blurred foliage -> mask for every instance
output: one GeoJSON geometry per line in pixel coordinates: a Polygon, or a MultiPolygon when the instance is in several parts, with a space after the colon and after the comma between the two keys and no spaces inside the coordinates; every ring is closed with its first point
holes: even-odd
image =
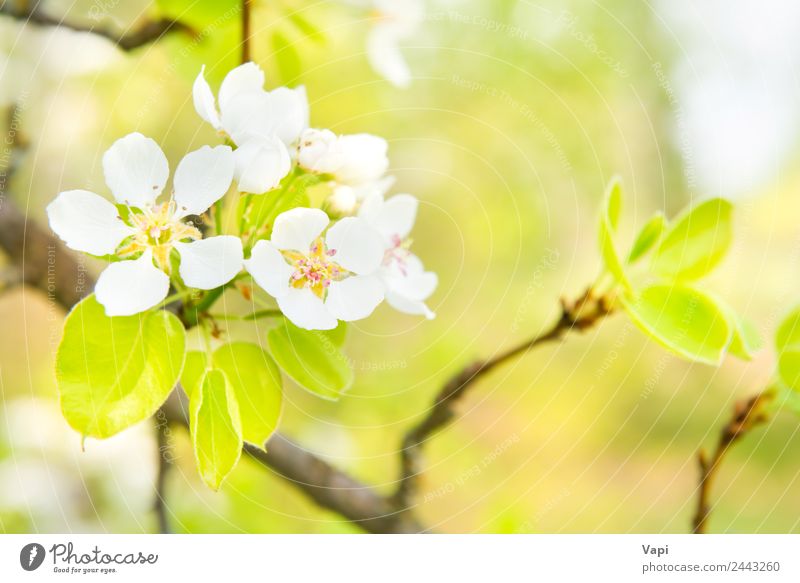
{"type": "MultiPolygon", "coordinates": [[[[442,281],[431,302],[438,319],[428,323],[381,308],[375,317],[351,327],[345,347],[356,372],[354,384],[339,403],[323,401],[297,387],[288,387],[280,431],[382,491],[392,490],[399,440],[450,374],[478,355],[489,356],[543,328],[557,313],[559,295],[574,296],[597,276],[596,221],[604,188],[612,174],[620,173],[629,198],[620,225],[641,225],[658,209],[669,215],[706,193],[694,192],[679,147],[680,110],[671,99],[670,73],[680,46],[659,15],[647,3],[555,1],[449,2],[432,3],[422,31],[403,49],[416,76],[411,89],[399,92],[368,69],[363,43],[369,20],[351,6],[336,2],[256,2],[253,55],[268,71],[268,86],[306,84],[314,125],[340,132],[371,132],[387,137],[398,188],[422,199],[413,248],[442,281]]],[[[749,364],[727,359],[719,369],[688,363],[667,354],[622,317],[613,317],[597,331],[542,349],[489,375],[460,406],[461,419],[429,444],[418,512],[436,530],[454,532],[687,532],[692,509],[698,446],[714,438],[735,399],[758,390],[772,372],[774,358],[767,350],[749,364]]],[[[17,202],[37,221],[57,191],[80,187],[104,192],[101,155],[116,138],[136,129],[160,141],[173,167],[186,151],[216,139],[193,111],[190,86],[202,63],[213,86],[239,60],[239,13],[233,1],[194,3],[186,13],[180,0],[114,3],[57,0],[49,4],[86,23],[93,5],[107,6],[100,21],[124,29],[159,13],[187,20],[199,35],[170,34],[159,43],[122,56],[112,45],[73,41],[74,56],[103,63],[66,76],[44,65],[47,41],[4,21],[4,41],[13,45],[10,58],[28,58],[17,118],[32,147],[12,185],[17,202]]],[[[44,293],[15,289],[0,296],[0,413],[0,531],[153,532],[152,496],[157,457],[151,421],[104,442],[88,440],[85,451],[59,414],[51,368],[64,314],[44,293]]],[[[181,532],[358,532],[355,527],[309,503],[293,486],[245,459],[217,494],[205,488],[196,472],[188,434],[176,429],[170,436],[167,499],[174,528],[181,532]]],[[[790,171],[738,204],[733,250],[706,284],[756,323],[765,338],[798,296],[797,173],[790,171]]],[[[784,415],[737,446],[720,476],[711,530],[738,532],[797,532],[800,502],[790,494],[800,472],[800,438],[794,418],[784,415]]],[[[265,331],[251,321],[231,326],[231,337],[266,343],[265,331]]]]}

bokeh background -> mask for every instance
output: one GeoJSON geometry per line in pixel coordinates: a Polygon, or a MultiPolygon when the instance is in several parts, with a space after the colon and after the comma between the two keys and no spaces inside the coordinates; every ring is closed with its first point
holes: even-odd
{"type": "MultiPolygon", "coordinates": [[[[324,402],[288,384],[281,432],[385,493],[394,487],[401,433],[423,414],[445,379],[476,356],[489,356],[544,329],[558,314],[558,297],[578,295],[598,274],[595,219],[606,182],[619,173],[625,186],[628,235],[658,208],[672,214],[689,202],[720,195],[737,202],[735,247],[707,285],[755,322],[768,347],[750,364],[727,359],[719,369],[684,362],[645,338],[623,315],[510,363],[481,381],[459,407],[460,419],[429,443],[418,514],[429,527],[444,532],[688,532],[695,501],[697,448],[712,446],[735,401],[768,384],[774,360],[769,341],[779,318],[800,299],[798,214],[800,6],[788,0],[760,4],[741,0],[586,1],[542,0],[429,0],[424,24],[403,49],[415,76],[411,88],[399,91],[370,70],[363,47],[370,15],[358,5],[335,1],[255,0],[253,56],[268,71],[268,86],[306,84],[314,125],[342,133],[366,131],[387,137],[398,191],[414,193],[422,201],[413,248],[441,278],[431,303],[439,317],[429,323],[382,308],[370,319],[352,326],[346,348],[358,377],[340,403],[324,402]],[[309,38],[286,15],[298,11],[323,33],[309,38]]],[[[100,157],[114,139],[138,130],[162,143],[173,167],[186,151],[217,139],[191,106],[191,83],[203,63],[214,86],[238,62],[240,37],[237,2],[54,0],[42,3],[49,15],[123,31],[160,14],[183,19],[203,33],[197,38],[176,34],[127,54],[102,38],[0,18],[0,105],[7,113],[3,135],[22,134],[30,145],[10,188],[16,203],[43,225],[44,206],[62,189],[85,188],[105,193],[100,157]]],[[[81,442],[60,417],[52,368],[64,314],[44,292],[10,285],[0,294],[0,532],[154,532],[157,524],[152,508],[158,455],[152,423],[141,424],[105,442],[81,442]]],[[[308,502],[294,487],[245,458],[218,494],[200,483],[187,434],[176,428],[168,440],[173,463],[165,492],[172,526],[178,532],[358,532],[357,528],[308,502]]],[[[714,484],[712,532],[800,532],[800,419],[784,412],[735,447],[714,484]]],[[[234,334],[263,339],[263,329],[232,330],[234,334]]]]}

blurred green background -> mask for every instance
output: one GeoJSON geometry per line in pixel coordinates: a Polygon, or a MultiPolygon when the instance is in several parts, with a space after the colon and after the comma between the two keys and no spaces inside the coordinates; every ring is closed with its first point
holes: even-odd
{"type": "MultiPolygon", "coordinates": [[[[660,2],[524,0],[428,2],[426,20],[403,50],[415,75],[411,88],[399,91],[369,69],[364,49],[369,13],[350,3],[255,0],[253,56],[267,71],[268,86],[306,84],[313,125],[342,133],[367,131],[388,138],[396,191],[413,193],[422,200],[413,249],[441,279],[430,305],[439,315],[432,323],[380,308],[374,317],[352,326],[346,349],[357,372],[357,382],[339,403],[329,403],[288,385],[281,432],[385,493],[394,487],[401,434],[422,415],[445,380],[476,356],[489,356],[545,328],[558,315],[558,298],[580,294],[598,273],[595,221],[604,186],[615,172],[624,182],[629,233],[657,208],[673,214],[688,202],[723,195],[737,202],[736,245],[707,286],[753,320],[768,342],[780,316],[800,299],[798,205],[797,68],[800,9],[788,1],[760,9],[747,2],[660,2]],[[297,11],[321,33],[310,37],[286,15],[297,11]]],[[[755,393],[769,381],[774,358],[769,347],[749,364],[727,359],[719,369],[683,362],[649,341],[619,313],[594,330],[520,358],[482,380],[458,408],[463,417],[429,443],[418,513],[425,524],[440,532],[687,532],[694,507],[698,447],[712,446],[736,399],[755,393]]],[[[45,206],[61,189],[86,188],[105,194],[100,157],[114,139],[138,130],[161,142],[173,167],[187,151],[218,139],[193,111],[190,85],[203,63],[213,86],[238,62],[240,35],[237,2],[46,1],[47,12],[74,22],[124,30],[149,17],[176,16],[201,31],[196,39],[178,32],[128,54],[96,36],[29,26],[0,15],[0,102],[18,114],[3,132],[22,131],[31,146],[11,186],[16,203],[41,222],[45,206]]],[[[0,297],[0,532],[153,532],[157,527],[152,509],[157,455],[152,424],[144,423],[105,442],[88,441],[85,451],[59,414],[52,365],[64,314],[41,291],[10,287],[0,297]]],[[[356,527],[308,502],[295,488],[244,458],[218,494],[201,484],[186,433],[175,428],[168,443],[175,462],[166,486],[170,521],[177,532],[358,532],[356,527]]],[[[797,419],[786,412],[735,447],[715,483],[712,532],[800,532],[800,438],[797,419]]],[[[230,333],[264,340],[264,329],[241,326],[230,333]]]]}

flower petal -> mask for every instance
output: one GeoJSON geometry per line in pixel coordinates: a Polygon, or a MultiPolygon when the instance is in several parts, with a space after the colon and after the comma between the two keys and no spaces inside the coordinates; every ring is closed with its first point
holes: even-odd
{"type": "Polygon", "coordinates": [[[387,291],[386,296],[386,300],[388,304],[398,311],[411,315],[421,315],[430,320],[435,318],[435,313],[429,309],[427,305],[422,301],[411,300],[404,296],[387,291]]]}
{"type": "Polygon", "coordinates": [[[97,194],[83,190],[73,190],[60,193],[48,206],[46,210],[52,230],[72,249],[100,256],[114,253],[122,240],[134,233],[134,229],[125,224],[119,217],[118,209],[111,203],[97,194]]]}
{"type": "Polygon", "coordinates": [[[322,232],[329,223],[329,218],[323,210],[306,208],[295,208],[281,214],[275,219],[271,240],[274,246],[282,250],[296,250],[307,254],[313,242],[322,232]]]}
{"type": "Polygon", "coordinates": [[[212,148],[207,145],[186,155],[179,164],[176,170],[174,178],[174,199],[177,205],[177,218],[192,214],[202,214],[227,193],[233,180],[235,164],[233,152],[229,146],[219,146],[212,148]]]}
{"type": "Polygon", "coordinates": [[[217,236],[188,243],[176,243],[175,246],[181,258],[179,270],[182,279],[187,286],[199,289],[207,290],[216,288],[228,282],[242,269],[244,257],[241,240],[237,237],[231,236],[217,236]]]}
{"type": "Polygon", "coordinates": [[[141,208],[152,204],[163,190],[169,176],[169,167],[165,155],[155,141],[135,131],[116,141],[104,154],[103,165],[106,182],[118,203],[141,208]]]}
{"type": "Polygon", "coordinates": [[[425,300],[433,293],[438,285],[438,276],[433,272],[426,272],[421,261],[417,256],[409,253],[406,257],[399,261],[395,260],[381,269],[381,277],[389,291],[395,294],[403,296],[411,300],[425,300]]]}
{"type": "Polygon", "coordinates": [[[273,129],[275,135],[287,145],[296,143],[309,124],[309,109],[306,91],[304,85],[293,89],[281,87],[270,92],[272,104],[272,111],[275,121],[273,129]]]}
{"type": "Polygon", "coordinates": [[[323,301],[308,288],[290,288],[286,294],[276,299],[280,309],[287,318],[298,327],[309,330],[327,330],[335,328],[338,324],[337,319],[327,310],[323,301]]]}
{"type": "Polygon", "coordinates": [[[228,106],[222,110],[221,121],[224,129],[237,145],[241,145],[249,139],[254,137],[267,138],[273,136],[274,121],[271,98],[267,92],[259,91],[239,94],[232,98],[228,106]]]}
{"type": "Polygon", "coordinates": [[[372,69],[398,88],[403,89],[409,87],[412,78],[410,69],[398,45],[401,38],[391,27],[383,25],[377,25],[369,33],[367,39],[367,56],[372,69]]]}
{"type": "Polygon", "coordinates": [[[323,173],[333,173],[340,167],[343,161],[343,154],[339,148],[338,137],[329,130],[309,129],[303,132],[298,149],[298,163],[304,168],[312,172],[323,173]]]}
{"type": "Polygon", "coordinates": [[[384,286],[378,277],[373,275],[349,277],[343,280],[333,282],[329,287],[325,305],[330,313],[338,319],[346,321],[354,321],[368,317],[381,302],[384,298],[384,286]]]}
{"type": "Polygon", "coordinates": [[[235,175],[240,191],[257,194],[262,194],[277,187],[281,181],[291,171],[291,158],[285,145],[278,139],[274,137],[268,138],[250,138],[234,151],[235,167],[235,175]]]}
{"type": "Polygon", "coordinates": [[[152,252],[148,249],[139,259],[112,263],[101,273],[95,287],[95,293],[97,301],[104,306],[107,316],[125,316],[137,314],[155,306],[166,298],[170,285],[169,278],[165,273],[154,266],[152,252]]]}
{"type": "Polygon", "coordinates": [[[418,205],[418,200],[410,194],[403,194],[395,195],[385,202],[378,194],[373,194],[365,200],[359,211],[359,216],[365,219],[370,225],[381,233],[388,242],[393,242],[395,238],[405,239],[412,229],[415,221],[418,205]]]}
{"type": "Polygon", "coordinates": [[[265,79],[264,73],[258,65],[252,62],[248,62],[236,67],[228,73],[221,84],[218,97],[219,97],[220,109],[224,112],[231,104],[234,98],[244,93],[250,93],[263,91],[265,79]]]}
{"type": "Polygon", "coordinates": [[[261,240],[253,247],[250,259],[244,261],[245,268],[253,277],[256,283],[272,296],[278,298],[285,296],[290,288],[290,279],[293,272],[292,267],[288,264],[279,250],[269,241],[261,240]]]}
{"type": "Polygon", "coordinates": [[[203,65],[200,72],[194,82],[193,87],[193,101],[196,111],[201,118],[212,125],[217,130],[221,130],[221,123],[215,100],[211,89],[204,76],[205,65],[203,65]]]}
{"type": "Polygon", "coordinates": [[[363,219],[355,217],[348,217],[339,221],[329,229],[326,235],[326,245],[329,250],[336,250],[331,259],[346,269],[358,274],[368,274],[376,270],[380,265],[383,259],[385,246],[379,233],[375,230],[363,219]]]}
{"type": "Polygon", "coordinates": [[[362,133],[342,136],[338,139],[337,146],[341,152],[341,165],[336,169],[335,174],[337,181],[351,185],[361,185],[377,181],[385,174],[389,164],[387,153],[388,147],[386,140],[377,136],[362,133]]]}

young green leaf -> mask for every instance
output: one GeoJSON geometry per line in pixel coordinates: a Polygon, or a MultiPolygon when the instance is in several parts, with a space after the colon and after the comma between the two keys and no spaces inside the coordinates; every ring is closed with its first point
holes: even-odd
{"type": "Polygon", "coordinates": [[[324,332],[303,330],[286,321],[283,324],[269,331],[267,339],[271,354],[283,371],[299,385],[325,399],[337,400],[352,382],[353,375],[352,370],[346,358],[335,343],[324,332]]]}
{"type": "Polygon", "coordinates": [[[680,285],[659,285],[648,286],[632,299],[622,298],[624,307],[634,322],[646,333],[667,348],[688,359],[715,365],[719,364],[726,349],[730,342],[732,334],[724,312],[710,297],[691,287],[680,285]]]}
{"type": "Polygon", "coordinates": [[[179,378],[185,354],[185,331],[179,320],[173,315],[164,311],[153,311],[127,317],[107,317],[103,308],[92,294],[75,306],[66,319],[63,336],[56,358],[56,372],[62,411],[69,424],[85,437],[107,438],[153,415],[167,397],[179,378]]]}
{"type": "Polygon", "coordinates": [[[321,331],[337,348],[341,348],[344,344],[346,339],[348,328],[347,323],[343,321],[340,321],[337,327],[331,330],[321,331]]]}
{"type": "Polygon", "coordinates": [[[279,369],[271,357],[256,344],[238,342],[224,345],[215,351],[212,358],[214,366],[224,372],[233,391],[239,407],[243,439],[260,447],[265,443],[276,429],[281,414],[283,398],[282,391],[282,381],[279,369]]]}
{"type": "Polygon", "coordinates": [[[222,482],[230,473],[238,462],[243,444],[240,417],[237,403],[232,389],[224,373],[216,368],[206,371],[198,390],[193,391],[190,400],[190,424],[192,441],[199,473],[209,487],[217,491],[222,482]]]}
{"type": "Polygon", "coordinates": [[[783,386],[793,391],[800,391],[800,308],[796,308],[784,318],[776,333],[775,343],[778,356],[777,373],[779,379],[783,386]]]}
{"type": "Polygon", "coordinates": [[[787,347],[779,353],[778,357],[777,372],[780,381],[785,387],[794,391],[800,392],[800,347],[787,347]]]}
{"type": "Polygon", "coordinates": [[[599,223],[599,245],[602,257],[607,269],[617,281],[621,283],[628,290],[632,289],[630,283],[624,271],[623,266],[615,245],[614,238],[619,220],[621,209],[621,186],[619,181],[616,177],[609,185],[606,192],[604,206],[599,223]]]}
{"type": "Polygon", "coordinates": [[[724,258],[732,239],[732,205],[726,201],[718,198],[706,201],[684,213],[665,234],[656,252],[652,266],[655,272],[665,277],[687,280],[695,280],[707,274],[724,258]]]}
{"type": "Polygon", "coordinates": [[[731,342],[728,348],[728,352],[732,355],[745,360],[751,360],[752,356],[762,347],[762,340],[755,326],[748,320],[741,317],[732,310],[727,310],[728,321],[732,331],[732,337],[731,342]]]}
{"type": "Polygon", "coordinates": [[[646,254],[659,240],[665,228],[666,224],[665,218],[663,214],[658,212],[647,222],[639,233],[632,246],[627,261],[629,264],[633,264],[646,254]]]}
{"type": "Polygon", "coordinates": [[[208,359],[206,353],[201,351],[190,351],[186,353],[186,357],[180,379],[180,381],[185,393],[190,397],[199,386],[202,380],[208,366],[208,359]]]}

